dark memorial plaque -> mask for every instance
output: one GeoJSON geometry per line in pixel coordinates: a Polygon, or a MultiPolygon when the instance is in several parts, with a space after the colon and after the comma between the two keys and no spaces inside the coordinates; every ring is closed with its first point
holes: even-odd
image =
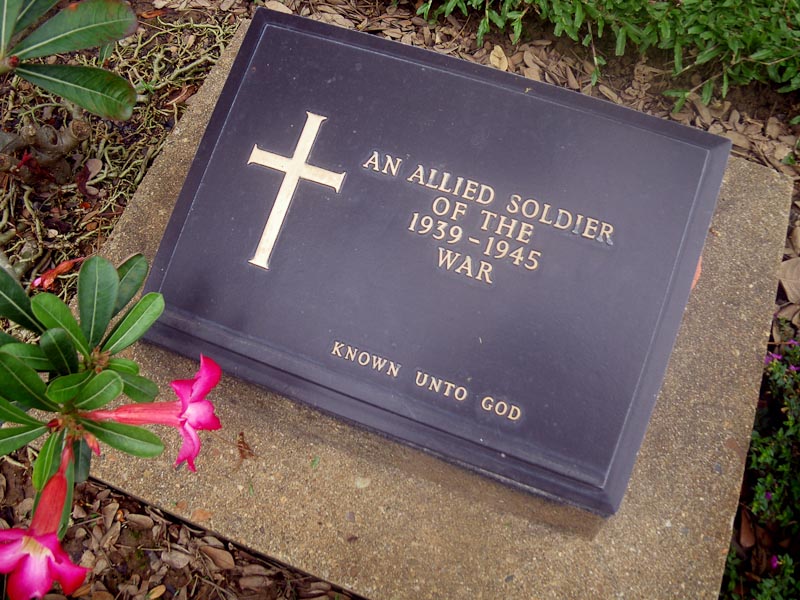
{"type": "Polygon", "coordinates": [[[619,506],[669,360],[730,150],[727,140],[561,89],[441,55],[295,17],[258,10],[214,112],[162,242],[148,287],[164,294],[168,308],[148,339],[194,357],[199,350],[217,359],[228,372],[510,484],[609,515],[619,506]]]}

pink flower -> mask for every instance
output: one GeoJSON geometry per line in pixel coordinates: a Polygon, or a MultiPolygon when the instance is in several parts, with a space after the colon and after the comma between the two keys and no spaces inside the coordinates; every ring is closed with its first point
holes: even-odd
{"type": "Polygon", "coordinates": [[[221,428],[221,424],[214,412],[215,406],[204,398],[220,380],[221,370],[217,363],[211,359],[201,355],[201,365],[193,380],[176,380],[171,383],[172,387],[179,399],[175,401],[124,405],[112,410],[98,410],[81,414],[80,417],[100,421],[110,420],[115,422],[135,425],[158,424],[176,427],[184,438],[175,463],[176,467],[185,461],[192,472],[196,471],[194,461],[200,450],[201,444],[197,430],[216,430],[221,428]]]}
{"type": "Polygon", "coordinates": [[[81,586],[88,570],[72,563],[69,557],[60,545],[57,534],[67,494],[66,468],[72,460],[71,441],[65,445],[60,468],[46,483],[29,529],[25,530],[16,528],[0,531],[0,573],[8,574],[7,591],[10,600],[27,600],[44,596],[52,587],[54,579],[59,582],[65,594],[71,594],[81,586]]]}

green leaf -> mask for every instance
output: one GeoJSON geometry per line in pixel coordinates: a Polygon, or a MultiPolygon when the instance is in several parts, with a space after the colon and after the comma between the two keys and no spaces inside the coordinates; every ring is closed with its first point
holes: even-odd
{"type": "Polygon", "coordinates": [[[489,22],[488,17],[484,17],[479,23],[477,34],[476,41],[479,47],[483,44],[484,37],[489,30],[489,22]]]}
{"type": "Polygon", "coordinates": [[[699,53],[695,61],[695,64],[703,64],[709,61],[717,56],[722,52],[722,48],[718,46],[712,46],[708,48],[699,53]]]}
{"type": "Polygon", "coordinates": [[[91,464],[92,452],[85,440],[82,438],[73,442],[73,451],[75,459],[75,483],[81,483],[88,479],[91,464]]]}
{"type": "Polygon", "coordinates": [[[625,28],[621,28],[617,33],[616,42],[615,53],[617,56],[621,56],[624,54],[627,38],[627,31],[625,28]]]}
{"type": "Polygon", "coordinates": [[[80,420],[85,429],[96,436],[98,440],[118,450],[143,458],[150,458],[160,455],[164,448],[163,444],[157,436],[147,430],[140,427],[112,422],[99,422],[88,420],[80,420]]]}
{"type": "Polygon", "coordinates": [[[81,329],[91,348],[97,347],[102,339],[114,312],[115,304],[118,296],[119,278],[116,270],[110,261],[98,256],[93,256],[84,262],[79,273],[78,282],[78,304],[80,317],[81,329]]]}
{"type": "Polygon", "coordinates": [[[90,357],[90,351],[88,343],[68,306],[58,297],[49,293],[39,293],[32,299],[31,304],[33,312],[39,321],[48,328],[60,328],[66,331],[78,351],[85,357],[90,357]]]}
{"type": "Polygon", "coordinates": [[[124,394],[128,396],[133,401],[139,403],[146,403],[151,402],[155,399],[159,392],[158,384],[149,379],[141,376],[124,373],[120,373],[124,386],[124,394]]]}
{"type": "Polygon", "coordinates": [[[105,370],[100,373],[85,385],[80,390],[74,402],[75,407],[86,411],[99,409],[118,397],[123,393],[123,382],[121,376],[113,370],[105,370]]]}
{"type": "Polygon", "coordinates": [[[674,72],[677,74],[683,70],[683,65],[682,60],[683,56],[682,51],[682,47],[680,43],[676,43],[673,50],[674,54],[674,72]]]}
{"type": "Polygon", "coordinates": [[[72,508],[75,484],[75,466],[73,460],[68,466],[66,470],[67,492],[57,534],[59,540],[63,539],[69,527],[72,508]]]}
{"type": "Polygon", "coordinates": [[[668,90],[664,92],[663,91],[663,95],[677,98],[675,105],[672,110],[673,113],[678,113],[685,104],[688,99],[690,92],[686,90],[668,90]]]}
{"type": "Polygon", "coordinates": [[[79,364],[75,347],[70,336],[67,331],[61,328],[53,328],[45,331],[40,338],[40,346],[52,366],[50,369],[36,369],[40,371],[55,371],[61,375],[66,375],[70,373],[77,373],[79,364]]]}
{"type": "Polygon", "coordinates": [[[0,317],[5,317],[23,327],[33,332],[40,333],[43,331],[41,325],[37,322],[31,309],[31,301],[19,283],[4,269],[0,267],[0,317]]]}
{"type": "Polygon", "coordinates": [[[162,294],[151,292],[140,299],[128,312],[115,328],[101,349],[114,355],[137,341],[161,315],[164,309],[164,300],[162,294]]]}
{"type": "Polygon", "coordinates": [[[27,27],[35,22],[57,4],[59,0],[25,0],[16,21],[16,30],[18,33],[24,31],[27,27]]]}
{"type": "Polygon", "coordinates": [[[59,464],[64,442],[64,430],[57,431],[57,433],[50,435],[42,446],[38,456],[34,462],[33,466],[32,481],[35,489],[39,492],[43,489],[45,484],[58,469],[59,464]]]}
{"type": "Polygon", "coordinates": [[[99,68],[78,66],[33,64],[25,64],[15,68],[15,73],[32,83],[66,99],[101,117],[116,120],[126,120],[131,117],[136,98],[136,94],[132,85],[120,76],[99,68]]]}
{"type": "Polygon", "coordinates": [[[7,47],[15,30],[15,25],[22,6],[22,0],[0,0],[0,58],[7,56],[4,51],[7,47]]]}
{"type": "Polygon", "coordinates": [[[36,408],[42,410],[55,410],[59,408],[45,396],[46,385],[35,370],[25,364],[20,360],[8,354],[0,353],[0,389],[4,398],[30,408],[36,408]]]}
{"type": "Polygon", "coordinates": [[[576,31],[579,30],[584,20],[584,13],[583,6],[581,2],[576,2],[574,10],[574,26],[576,31]]]}
{"type": "Polygon", "coordinates": [[[84,372],[58,377],[52,380],[47,387],[47,396],[54,402],[58,404],[62,404],[76,397],[80,390],[89,380],[95,376],[94,371],[86,371],[84,372]]]}
{"type": "Polygon", "coordinates": [[[702,90],[701,101],[706,107],[711,101],[714,87],[713,80],[709,79],[705,83],[702,90]]]}
{"type": "Polygon", "coordinates": [[[4,398],[0,398],[0,419],[4,422],[10,422],[27,425],[33,425],[37,426],[45,424],[30,416],[27,412],[26,412],[15,406],[10,402],[4,398]]]}
{"type": "Polygon", "coordinates": [[[106,44],[99,48],[98,53],[97,64],[101,65],[105,64],[107,60],[109,60],[113,52],[114,47],[117,42],[111,42],[106,44]]]}
{"type": "Polygon", "coordinates": [[[99,46],[124,38],[136,29],[136,17],[129,5],[119,0],[84,0],[69,5],[36,29],[9,52],[23,60],[76,51],[99,46]]]}
{"type": "Polygon", "coordinates": [[[128,259],[117,269],[119,281],[119,290],[114,309],[114,315],[118,314],[133,298],[139,290],[144,282],[148,272],[148,266],[146,258],[142,254],[137,254],[132,256],[128,259]]]}
{"type": "Polygon", "coordinates": [[[16,342],[0,346],[0,352],[6,353],[16,357],[29,367],[40,372],[47,372],[55,370],[53,366],[40,346],[39,345],[16,342]]]}
{"type": "Polygon", "coordinates": [[[139,375],[139,366],[135,361],[122,358],[113,358],[108,360],[108,368],[113,370],[121,374],[123,373],[135,375],[139,375]]]}
{"type": "Polygon", "coordinates": [[[762,61],[771,58],[773,54],[774,50],[773,48],[764,48],[752,53],[749,57],[749,59],[755,61],[762,61]]]}
{"type": "Polygon", "coordinates": [[[25,425],[18,427],[13,427],[0,429],[0,455],[5,455],[15,450],[32,441],[48,431],[47,425],[25,425]]]}
{"type": "Polygon", "coordinates": [[[16,343],[19,341],[15,337],[0,330],[0,347],[4,346],[8,344],[16,343]]]}

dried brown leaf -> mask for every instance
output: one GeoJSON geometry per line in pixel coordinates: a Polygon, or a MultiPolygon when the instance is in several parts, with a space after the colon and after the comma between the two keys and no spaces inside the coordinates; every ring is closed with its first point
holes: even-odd
{"type": "Polygon", "coordinates": [[[618,95],[611,88],[601,83],[598,87],[600,93],[613,102],[617,104],[621,104],[621,101],[618,95]]]}
{"type": "Polygon", "coordinates": [[[265,577],[275,573],[275,569],[269,569],[261,564],[255,563],[243,566],[242,572],[244,575],[253,576],[257,575],[265,577]]]}
{"type": "Polygon", "coordinates": [[[795,303],[800,302],[800,258],[793,258],[781,263],[779,274],[779,279],[790,302],[795,303]]]}
{"type": "Polygon", "coordinates": [[[221,569],[231,569],[235,568],[235,562],[231,553],[223,549],[207,545],[200,547],[200,552],[209,557],[214,564],[221,569]]]}
{"type": "Polygon", "coordinates": [[[753,547],[755,543],[755,535],[748,511],[742,508],[741,513],[741,520],[739,542],[744,549],[748,549],[753,547]]]}
{"type": "Polygon", "coordinates": [[[800,256],[800,227],[796,226],[791,229],[788,238],[796,254],[800,256]]]}
{"type": "Polygon", "coordinates": [[[767,122],[765,129],[766,135],[772,138],[777,138],[782,135],[783,131],[780,120],[775,117],[770,117],[767,122]]]}
{"type": "Polygon", "coordinates": [[[155,524],[154,520],[149,516],[141,514],[128,514],[125,520],[126,524],[132,529],[137,530],[146,530],[152,528],[155,524]]]}
{"type": "Polygon", "coordinates": [[[116,516],[119,505],[116,501],[108,504],[103,508],[102,512],[104,525],[107,530],[110,528],[116,516]]]}
{"type": "Polygon", "coordinates": [[[691,99],[692,103],[694,106],[702,121],[705,125],[709,125],[712,123],[713,119],[711,112],[708,106],[703,104],[700,98],[693,96],[691,99]]]}
{"type": "Polygon", "coordinates": [[[791,321],[800,310],[800,305],[788,303],[783,306],[774,314],[777,319],[785,319],[791,321]]]}
{"type": "Polygon", "coordinates": [[[107,549],[114,545],[118,539],[120,534],[121,528],[121,522],[115,521],[101,539],[99,543],[100,547],[107,549]]]}
{"type": "Polygon", "coordinates": [[[567,81],[568,86],[572,89],[577,91],[580,90],[580,85],[575,76],[571,68],[567,67],[566,69],[567,81]]]}
{"type": "Polygon", "coordinates": [[[533,66],[524,68],[523,72],[524,76],[530,79],[537,81],[542,81],[542,77],[541,70],[539,66],[534,64],[533,66]]]}
{"type": "Polygon", "coordinates": [[[502,47],[498,45],[495,45],[489,57],[490,64],[496,68],[503,71],[507,71],[509,64],[508,59],[505,54],[502,47]]]}
{"type": "Polygon", "coordinates": [[[179,550],[172,550],[168,551],[161,552],[161,559],[165,564],[174,569],[181,569],[187,566],[191,560],[191,556],[188,554],[179,550]]]}
{"type": "Polygon", "coordinates": [[[240,578],[238,582],[239,586],[242,590],[261,590],[270,586],[272,582],[270,578],[258,575],[252,575],[250,576],[245,576],[240,578]]]}
{"type": "Polygon", "coordinates": [[[164,584],[160,584],[149,591],[146,596],[147,600],[155,600],[161,597],[165,593],[167,589],[164,584]]]}
{"type": "Polygon", "coordinates": [[[721,134],[731,140],[735,146],[739,147],[745,150],[749,150],[751,145],[748,137],[741,133],[737,131],[731,131],[721,134]]]}

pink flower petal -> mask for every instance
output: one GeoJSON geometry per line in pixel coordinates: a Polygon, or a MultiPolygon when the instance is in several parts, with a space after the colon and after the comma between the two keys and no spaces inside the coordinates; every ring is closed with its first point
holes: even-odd
{"type": "Polygon", "coordinates": [[[89,570],[89,569],[75,565],[71,560],[68,554],[64,551],[59,542],[56,534],[51,534],[47,536],[42,536],[39,540],[42,545],[49,549],[52,554],[49,564],[49,568],[52,575],[60,584],[65,594],[71,594],[82,585],[89,570]]]}
{"type": "Polygon", "coordinates": [[[201,354],[200,359],[201,365],[199,370],[195,376],[195,382],[191,394],[191,400],[195,401],[203,399],[218,383],[221,377],[221,368],[213,359],[206,357],[201,354]]]}
{"type": "Polygon", "coordinates": [[[194,380],[175,380],[170,383],[173,390],[180,400],[182,405],[182,408],[185,409],[191,401],[192,387],[194,383],[194,380]]]}
{"type": "MultiPolygon", "coordinates": [[[[8,576],[7,590],[10,600],[28,600],[35,597],[40,598],[52,589],[53,580],[48,567],[48,556],[42,552],[27,553],[20,561],[16,569],[8,576]]],[[[32,542],[29,537],[28,543],[32,542]]]]}
{"type": "Polygon", "coordinates": [[[23,538],[28,533],[24,530],[15,528],[0,531],[0,573],[8,573],[15,569],[20,560],[24,555],[21,550],[23,538]]]}
{"type": "Polygon", "coordinates": [[[214,414],[215,406],[209,401],[203,400],[192,403],[187,407],[182,416],[186,419],[186,423],[194,429],[199,430],[216,430],[221,428],[221,424],[218,417],[214,414]]]}
{"type": "Polygon", "coordinates": [[[192,472],[196,472],[194,460],[200,452],[201,443],[197,432],[191,427],[185,426],[180,429],[183,439],[183,443],[179,451],[175,464],[177,468],[183,461],[187,461],[187,466],[192,472]]]}

